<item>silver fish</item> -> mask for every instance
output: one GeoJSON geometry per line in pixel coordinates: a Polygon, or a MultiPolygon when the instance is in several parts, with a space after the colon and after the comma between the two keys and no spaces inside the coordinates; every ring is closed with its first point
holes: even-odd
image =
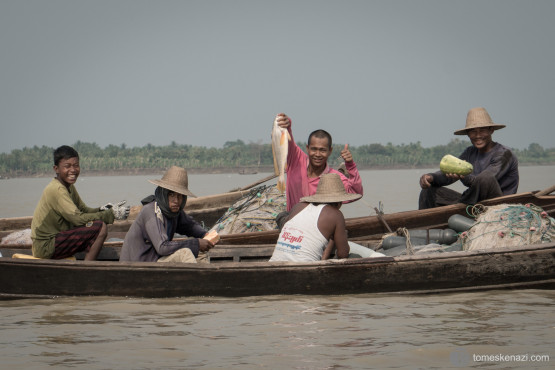
{"type": "Polygon", "coordinates": [[[279,126],[277,122],[278,115],[274,121],[271,137],[272,139],[272,148],[274,163],[274,172],[278,177],[277,188],[281,193],[285,192],[286,187],[285,176],[285,172],[287,164],[288,146],[291,139],[288,130],[279,126]]]}

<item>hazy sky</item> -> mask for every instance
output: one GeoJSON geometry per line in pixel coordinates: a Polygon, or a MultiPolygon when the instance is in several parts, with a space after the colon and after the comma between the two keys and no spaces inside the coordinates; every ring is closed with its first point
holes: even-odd
{"type": "Polygon", "coordinates": [[[81,141],[130,146],[165,145],[172,143],[220,147],[228,140],[269,143],[274,114],[284,112],[292,117],[295,140],[305,141],[309,132],[320,127],[330,131],[335,142],[356,145],[375,143],[406,144],[419,141],[426,147],[447,143],[456,130],[464,127],[468,108],[485,106],[495,122],[508,127],[495,133],[494,140],[522,150],[534,142],[551,149],[555,135],[555,1],[526,1],[490,0],[486,1],[350,0],[336,1],[240,0],[156,1],[0,0],[0,153],[35,145],[57,146],[81,141]]]}

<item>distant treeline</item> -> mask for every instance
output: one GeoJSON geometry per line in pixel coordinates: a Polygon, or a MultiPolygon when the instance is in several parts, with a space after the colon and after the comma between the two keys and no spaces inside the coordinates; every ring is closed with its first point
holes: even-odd
{"type": "MultiPolygon", "coordinates": [[[[82,170],[103,172],[128,171],[134,172],[163,170],[175,164],[188,169],[219,170],[225,169],[271,167],[273,163],[271,144],[245,143],[241,140],[226,142],[222,148],[182,145],[173,142],[166,146],[156,146],[149,144],[142,147],[129,148],[124,144],[118,146],[112,145],[102,148],[97,144],[78,141],[72,145],[79,153],[82,170]]],[[[471,142],[459,139],[454,139],[447,144],[424,149],[419,142],[406,145],[372,144],[349,147],[359,168],[399,168],[438,167],[440,159],[446,154],[459,155],[471,142]]],[[[0,177],[33,176],[52,173],[53,160],[52,155],[54,148],[45,146],[35,146],[0,154],[0,177]]],[[[542,165],[555,164],[555,148],[545,149],[537,143],[531,143],[527,149],[514,151],[522,165],[542,165]]],[[[344,144],[335,144],[329,163],[335,168],[342,163],[339,156],[344,144]]],[[[304,149],[307,144],[299,143],[300,147],[304,149]]]]}

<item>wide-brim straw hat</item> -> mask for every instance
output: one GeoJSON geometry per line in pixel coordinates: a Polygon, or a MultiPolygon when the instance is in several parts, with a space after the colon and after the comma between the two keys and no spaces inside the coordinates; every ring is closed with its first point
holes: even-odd
{"type": "Polygon", "coordinates": [[[480,107],[476,108],[473,108],[468,111],[465,128],[458,130],[453,133],[456,135],[466,135],[468,130],[476,128],[491,127],[496,130],[506,127],[506,126],[502,124],[498,124],[494,123],[485,108],[480,107]]]}
{"type": "Polygon", "coordinates": [[[196,197],[188,188],[188,177],[187,172],[184,168],[173,166],[165,172],[161,180],[147,180],[156,185],[161,187],[186,196],[196,197]]]}
{"type": "Polygon", "coordinates": [[[303,202],[316,203],[335,203],[347,201],[352,201],[360,199],[363,195],[359,194],[347,193],[339,175],[335,173],[329,173],[321,176],[317,188],[316,194],[299,199],[303,202]]]}

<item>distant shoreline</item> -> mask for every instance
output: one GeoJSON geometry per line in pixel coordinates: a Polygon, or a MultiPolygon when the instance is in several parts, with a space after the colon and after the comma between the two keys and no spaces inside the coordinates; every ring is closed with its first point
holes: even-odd
{"type": "MultiPolygon", "coordinates": [[[[244,166],[242,167],[201,168],[187,168],[188,174],[238,174],[251,175],[259,173],[272,173],[274,170],[273,166],[250,167],[244,166]]],[[[152,175],[155,176],[162,175],[167,170],[165,169],[133,169],[111,170],[82,170],[80,176],[136,176],[152,175]]],[[[402,169],[425,168],[429,168],[429,166],[416,167],[402,166],[389,166],[385,167],[367,166],[356,166],[360,170],[387,170],[402,169]]],[[[45,178],[54,176],[54,171],[48,173],[32,174],[24,174],[7,177],[0,176],[0,179],[19,178],[45,178]]]]}
{"type": "MultiPolygon", "coordinates": [[[[262,166],[258,167],[241,166],[237,167],[202,168],[187,168],[188,174],[238,174],[251,175],[259,173],[270,173],[274,171],[273,166],[262,166]]],[[[104,170],[100,171],[94,170],[82,170],[80,176],[129,176],[154,175],[152,176],[162,175],[167,169],[124,169],[122,170],[104,170]]],[[[360,170],[389,170],[412,169],[427,169],[432,167],[428,166],[385,166],[381,167],[375,166],[356,166],[360,170]]],[[[24,174],[6,177],[0,176],[0,180],[14,178],[45,178],[54,176],[54,171],[48,173],[34,174],[24,174]]],[[[532,166],[551,166],[555,164],[533,164],[520,163],[519,167],[532,166]]]]}

